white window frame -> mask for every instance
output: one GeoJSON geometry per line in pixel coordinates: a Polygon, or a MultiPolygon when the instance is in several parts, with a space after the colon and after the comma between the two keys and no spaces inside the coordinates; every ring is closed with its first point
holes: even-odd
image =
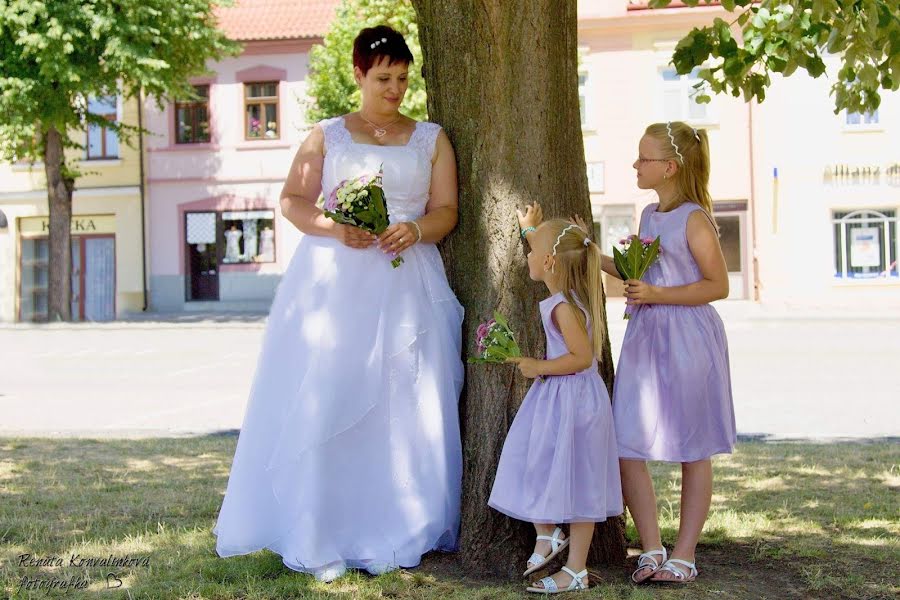
{"type": "MultiPolygon", "coordinates": [[[[117,164],[121,162],[122,146],[122,139],[117,135],[117,139],[119,146],[118,156],[114,157],[90,158],[88,152],[88,124],[86,119],[82,119],[82,124],[84,128],[85,140],[85,146],[82,155],[82,161],[89,161],[92,165],[105,164],[117,164]]],[[[124,105],[123,95],[116,89],[116,122],[121,123],[123,119],[124,105]]],[[[89,105],[88,97],[82,97],[81,100],[84,103],[85,111],[89,105]]]]}
{"type": "MultiPolygon", "coordinates": [[[[854,113],[845,109],[841,111],[840,115],[841,121],[841,126],[844,132],[874,132],[883,131],[884,127],[881,121],[881,114],[879,110],[873,111],[877,119],[874,123],[864,123],[854,124],[848,123],[849,116],[854,113]]],[[[865,116],[873,113],[869,112],[860,115],[863,119],[865,116]]]]}
{"type": "MultiPolygon", "coordinates": [[[[671,90],[678,90],[681,104],[679,112],[679,118],[671,120],[679,120],[693,125],[708,126],[718,124],[719,120],[715,96],[710,94],[711,98],[710,102],[702,105],[705,109],[706,115],[702,118],[690,118],[690,108],[691,96],[700,94],[703,90],[695,90],[693,86],[702,80],[698,78],[692,78],[690,74],[686,75],[678,75],[678,80],[665,80],[663,76],[664,72],[671,71],[677,73],[673,65],[667,63],[660,66],[657,71],[658,85],[658,110],[661,121],[670,120],[667,116],[667,109],[665,101],[665,92],[671,90]]],[[[704,66],[699,66],[697,70],[704,68],[704,66]]],[[[666,55],[668,59],[672,55],[666,55]]]]}
{"type": "Polygon", "coordinates": [[[618,246],[618,239],[612,240],[612,244],[607,238],[607,232],[610,218],[620,218],[625,217],[631,220],[630,230],[626,235],[638,233],[637,229],[640,225],[637,221],[637,207],[633,204],[607,204],[597,205],[595,204],[592,208],[595,230],[599,229],[596,241],[600,244],[602,252],[607,253],[611,253],[611,246],[618,246]]]}
{"type": "Polygon", "coordinates": [[[582,131],[592,131],[596,128],[593,116],[593,103],[590,91],[590,87],[591,73],[585,68],[581,68],[578,72],[579,81],[578,85],[579,105],[583,97],[584,107],[584,120],[580,122],[582,131]],[[584,84],[580,83],[582,75],[584,78],[584,84]]]}
{"type": "Polygon", "coordinates": [[[605,193],[605,161],[586,161],[586,169],[589,193],[594,194],[601,194],[605,193]]]}
{"type": "Polygon", "coordinates": [[[900,210],[891,207],[883,208],[866,208],[850,210],[842,217],[836,218],[834,213],[845,212],[838,209],[832,209],[831,228],[838,227],[836,242],[840,253],[840,257],[833,256],[833,260],[839,258],[841,271],[835,270],[834,279],[842,284],[862,285],[880,282],[896,284],[900,282],[900,275],[892,276],[891,273],[900,271],[900,266],[891,262],[891,224],[894,224],[894,250],[895,260],[900,251],[900,217],[897,216],[900,210]],[[882,229],[880,242],[882,258],[886,267],[881,273],[868,276],[853,276],[850,270],[847,237],[849,228],[847,224],[874,224],[882,224],[882,229]],[[881,211],[890,211],[894,211],[895,216],[891,217],[881,211]]]}

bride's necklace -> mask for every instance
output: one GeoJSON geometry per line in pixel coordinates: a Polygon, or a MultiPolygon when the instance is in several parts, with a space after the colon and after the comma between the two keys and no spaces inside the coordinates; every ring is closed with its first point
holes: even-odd
{"type": "Polygon", "coordinates": [[[387,134],[387,128],[396,123],[402,118],[402,114],[398,114],[397,118],[383,126],[379,126],[364,117],[360,111],[358,115],[368,124],[373,127],[374,131],[374,135],[376,138],[380,138],[387,134]]]}

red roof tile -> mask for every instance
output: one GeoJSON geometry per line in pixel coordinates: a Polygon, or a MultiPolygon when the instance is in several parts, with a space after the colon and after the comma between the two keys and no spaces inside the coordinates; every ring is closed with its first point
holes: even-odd
{"type": "Polygon", "coordinates": [[[216,10],[220,28],[224,30],[229,38],[236,41],[271,40],[323,37],[327,32],[340,0],[236,0],[232,7],[221,7],[216,10]]]}

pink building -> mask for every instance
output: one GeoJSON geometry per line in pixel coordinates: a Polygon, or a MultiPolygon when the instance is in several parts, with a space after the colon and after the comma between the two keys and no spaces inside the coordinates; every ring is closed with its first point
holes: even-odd
{"type": "Polygon", "coordinates": [[[234,7],[219,10],[220,25],[231,39],[244,43],[241,55],[208,65],[212,75],[193,79],[200,100],[170,103],[160,112],[152,99],[146,102],[146,127],[156,134],[147,136],[146,176],[148,193],[149,271],[150,309],[160,311],[205,310],[258,310],[267,308],[300,234],[280,216],[279,193],[294,155],[307,131],[304,105],[309,49],[321,41],[335,13],[337,0],[306,0],[302,2],[264,0],[240,0],[234,7]]]}

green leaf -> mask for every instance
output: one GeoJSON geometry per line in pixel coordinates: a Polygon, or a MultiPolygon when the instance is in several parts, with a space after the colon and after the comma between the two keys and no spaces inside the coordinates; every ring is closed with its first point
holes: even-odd
{"type": "Polygon", "coordinates": [[[624,256],[618,248],[614,247],[613,250],[613,255],[614,263],[619,274],[623,281],[631,278],[628,273],[626,265],[624,256]]]}

